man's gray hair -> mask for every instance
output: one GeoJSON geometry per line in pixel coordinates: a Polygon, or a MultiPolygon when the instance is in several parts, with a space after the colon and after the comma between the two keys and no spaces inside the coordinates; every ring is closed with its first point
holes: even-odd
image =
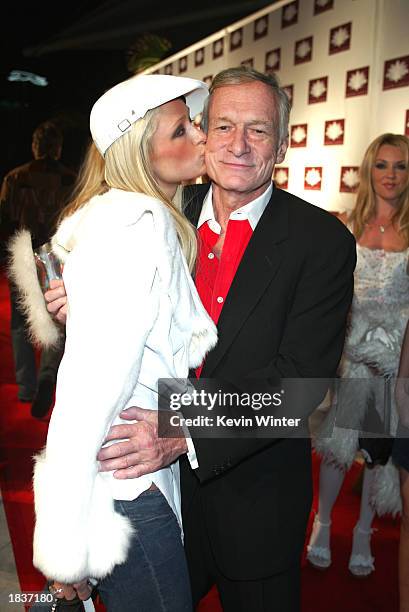
{"type": "MultiPolygon", "coordinates": [[[[215,90],[221,87],[257,81],[264,83],[271,88],[276,102],[278,115],[277,138],[277,148],[282,143],[288,139],[288,132],[289,116],[291,108],[291,103],[285,91],[280,85],[277,77],[273,74],[264,74],[252,68],[242,66],[224,69],[215,76],[210,87],[210,94],[204,106],[202,117],[202,127],[207,133],[208,125],[208,111],[212,96],[215,90]]],[[[277,118],[273,117],[274,124],[277,118]]]]}

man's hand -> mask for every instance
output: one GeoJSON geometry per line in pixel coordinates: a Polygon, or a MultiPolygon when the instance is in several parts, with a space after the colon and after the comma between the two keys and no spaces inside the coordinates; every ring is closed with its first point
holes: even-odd
{"type": "Polygon", "coordinates": [[[50,289],[44,293],[44,297],[47,303],[47,310],[57,321],[63,325],[66,325],[67,313],[67,298],[63,281],[54,279],[50,281],[50,289]]]}
{"type": "Polygon", "coordinates": [[[114,477],[120,479],[134,478],[154,472],[172,463],[181,455],[187,452],[186,438],[158,438],[158,411],[148,410],[137,407],[132,407],[120,413],[121,418],[138,422],[128,424],[116,425],[111,428],[105,441],[122,440],[107,447],[102,448],[96,457],[100,462],[100,471],[109,471],[114,470],[114,477]]]}

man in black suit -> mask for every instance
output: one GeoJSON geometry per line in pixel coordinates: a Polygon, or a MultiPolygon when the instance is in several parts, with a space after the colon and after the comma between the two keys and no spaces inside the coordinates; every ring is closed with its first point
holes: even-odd
{"type": "MultiPolygon", "coordinates": [[[[219,328],[219,341],[202,366],[201,377],[242,384],[259,384],[262,391],[274,380],[334,377],[343,347],[346,319],[352,298],[355,245],[353,237],[335,217],[273,186],[271,179],[275,163],[283,162],[288,143],[289,101],[274,77],[242,67],[223,71],[214,80],[205,119],[207,134],[206,161],[211,184],[193,188],[194,196],[185,211],[202,236],[196,281],[202,299],[219,328]]],[[[103,449],[98,456],[103,470],[119,470],[116,477],[129,478],[154,471],[181,456],[182,500],[186,550],[196,604],[215,582],[218,587],[223,607],[226,612],[296,612],[300,605],[300,562],[312,497],[310,440],[306,438],[274,438],[198,439],[191,431],[196,459],[186,438],[162,439],[157,436],[157,414],[131,407],[126,416],[139,422],[114,427],[108,439],[130,439],[103,449]]],[[[306,413],[315,406],[307,402],[306,413]]]]}

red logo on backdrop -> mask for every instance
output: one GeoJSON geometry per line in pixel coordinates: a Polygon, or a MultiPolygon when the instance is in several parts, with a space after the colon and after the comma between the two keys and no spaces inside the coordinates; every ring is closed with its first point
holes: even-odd
{"type": "Polygon", "coordinates": [[[334,4],[334,0],[314,0],[314,15],[317,15],[328,10],[333,8],[334,4]]]}
{"type": "Polygon", "coordinates": [[[213,43],[213,59],[216,59],[223,56],[224,50],[224,39],[222,38],[214,42],[213,43]]]}
{"type": "Polygon", "coordinates": [[[349,22],[336,27],[330,30],[329,41],[329,55],[333,54],[347,50],[350,48],[351,40],[351,36],[352,24],[353,23],[349,22]]]}
{"type": "Polygon", "coordinates": [[[253,68],[254,62],[254,58],[251,58],[241,61],[241,65],[251,68],[253,68]]]}
{"type": "Polygon", "coordinates": [[[315,167],[305,167],[304,180],[304,190],[321,190],[322,182],[322,167],[313,166],[315,167]]]}
{"type": "Polygon", "coordinates": [[[325,121],[324,136],[324,145],[341,145],[344,143],[345,121],[344,119],[339,119],[337,120],[333,120],[325,121]]]}
{"type": "Polygon", "coordinates": [[[404,56],[390,60],[385,61],[384,68],[383,89],[386,90],[405,86],[409,85],[409,56],[404,56]]]}
{"type": "Polygon", "coordinates": [[[202,65],[204,63],[205,55],[205,49],[203,48],[201,48],[197,50],[196,49],[194,57],[195,59],[195,67],[202,65]]]}
{"type": "Polygon", "coordinates": [[[298,19],[298,0],[295,0],[281,9],[281,28],[287,27],[297,23],[298,19]]]}
{"type": "Polygon", "coordinates": [[[182,73],[186,71],[188,65],[187,56],[185,56],[179,59],[179,72],[182,73]]]}
{"type": "Polygon", "coordinates": [[[355,193],[359,185],[359,166],[342,166],[340,174],[340,186],[339,191],[346,193],[355,193]]]}
{"type": "Polygon", "coordinates": [[[361,95],[365,95],[368,93],[369,75],[369,66],[365,67],[359,68],[347,71],[346,78],[346,97],[352,97],[361,95]]]}
{"type": "Polygon", "coordinates": [[[274,181],[280,189],[288,189],[289,173],[289,169],[290,168],[281,166],[279,167],[275,167],[274,174],[274,181]]]}
{"type": "Polygon", "coordinates": [[[254,21],[254,40],[257,40],[267,35],[268,31],[268,15],[266,15],[254,21]]]}
{"type": "Polygon", "coordinates": [[[328,84],[328,76],[317,78],[309,81],[308,100],[309,104],[324,102],[327,100],[328,84]]]}
{"type": "Polygon", "coordinates": [[[230,34],[230,51],[233,51],[237,49],[242,47],[243,39],[243,30],[244,29],[240,28],[230,34]]]}
{"type": "Polygon", "coordinates": [[[290,135],[290,147],[306,147],[307,144],[308,126],[305,122],[305,124],[296,124],[291,126],[290,135]]]}
{"type": "Polygon", "coordinates": [[[253,68],[254,64],[254,59],[253,57],[249,57],[249,59],[245,60],[239,63],[243,66],[245,66],[248,68],[253,68]]]}
{"type": "Polygon", "coordinates": [[[281,52],[281,48],[277,48],[266,52],[265,57],[265,72],[268,73],[280,70],[281,52]]]}
{"type": "Polygon", "coordinates": [[[311,61],[312,57],[313,49],[313,37],[311,36],[306,38],[296,41],[294,49],[294,63],[295,65],[311,61]]]}

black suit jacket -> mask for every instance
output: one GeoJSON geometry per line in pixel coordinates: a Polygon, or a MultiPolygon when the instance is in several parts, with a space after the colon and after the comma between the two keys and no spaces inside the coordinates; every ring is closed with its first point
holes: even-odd
{"type": "MultiPolygon", "coordinates": [[[[252,236],[233,281],[218,322],[219,343],[207,357],[201,376],[229,381],[278,378],[330,378],[335,376],[343,347],[347,316],[353,295],[353,275],[356,258],[354,237],[333,215],[275,187],[272,196],[252,236]]],[[[298,561],[302,551],[312,497],[311,468],[311,448],[309,439],[194,439],[199,465],[198,470],[192,470],[186,458],[182,462],[182,504],[186,541],[197,523],[189,510],[194,496],[200,496],[211,546],[219,568],[229,579],[259,579],[285,570],[298,561]]],[[[208,185],[191,187],[185,213],[196,225],[208,185]]]]}

